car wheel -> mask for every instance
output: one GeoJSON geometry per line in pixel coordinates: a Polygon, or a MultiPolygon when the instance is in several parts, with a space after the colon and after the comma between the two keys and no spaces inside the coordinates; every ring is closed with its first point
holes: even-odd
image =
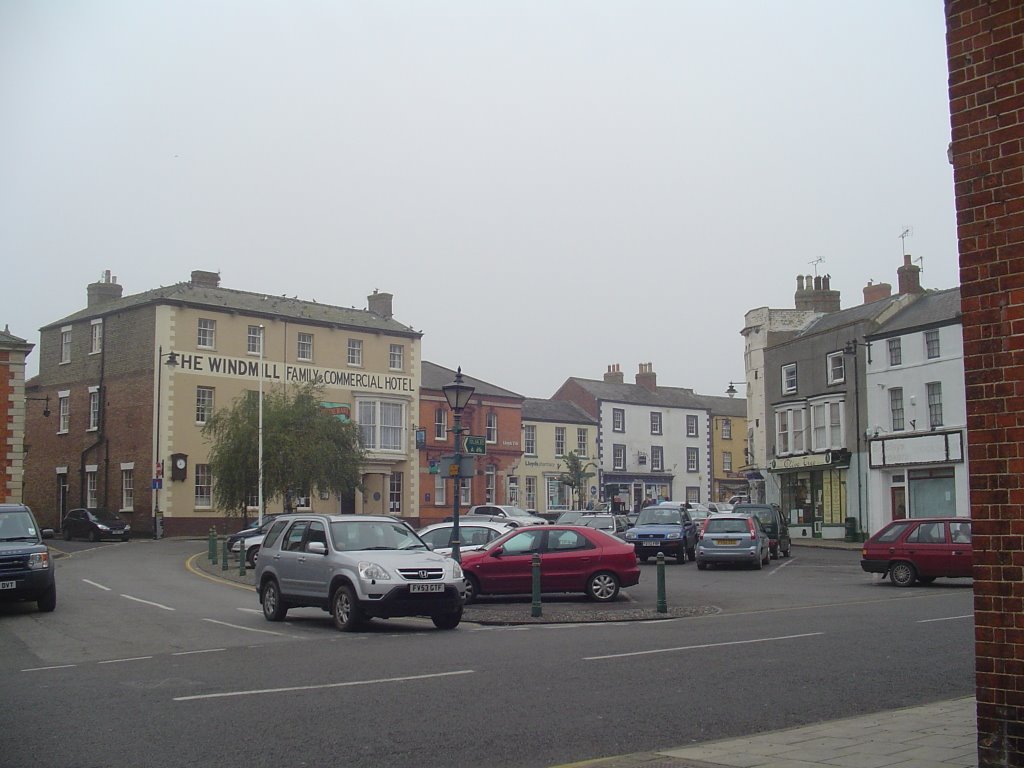
{"type": "Polygon", "coordinates": [[[761,562],[763,566],[764,565],[768,565],[770,561],[771,557],[771,552],[770,547],[765,553],[765,555],[761,562]]]}
{"type": "Polygon", "coordinates": [[[676,564],[685,564],[687,560],[686,559],[686,552],[684,548],[677,553],[676,558],[676,564]]]}
{"type": "Polygon", "coordinates": [[[69,528],[65,526],[63,533],[63,537],[65,541],[72,541],[72,534],[69,528]]]}
{"type": "Polygon", "coordinates": [[[465,592],[465,604],[469,604],[475,602],[478,598],[480,594],[480,586],[478,581],[475,576],[467,575],[465,578],[465,583],[466,587],[465,592]]]}
{"type": "Polygon", "coordinates": [[[352,588],[347,585],[341,585],[334,593],[331,612],[336,628],[341,631],[355,631],[363,622],[363,614],[352,588]]]}
{"type": "Polygon", "coordinates": [[[687,557],[690,562],[696,561],[696,551],[694,547],[692,547],[687,549],[687,557]]]}
{"type": "Polygon", "coordinates": [[[911,563],[902,561],[891,564],[889,573],[892,583],[899,587],[907,587],[913,585],[917,578],[917,573],[915,568],[911,563]]]}
{"type": "Polygon", "coordinates": [[[99,531],[95,530],[91,532],[90,539],[93,542],[100,542],[101,538],[99,531]]]}
{"type": "Polygon", "coordinates": [[[782,550],[782,554],[781,552],[783,558],[789,558],[791,553],[791,547],[787,547],[786,549],[782,550]]]}
{"type": "Polygon", "coordinates": [[[769,555],[770,559],[778,559],[780,556],[780,550],[778,546],[774,549],[769,548],[769,555]]]}
{"type": "Polygon", "coordinates": [[[285,617],[287,613],[287,608],[281,596],[279,587],[275,579],[270,579],[262,586],[261,596],[261,600],[264,616],[269,621],[282,621],[285,617]]]}
{"type": "Polygon", "coordinates": [[[246,550],[246,562],[249,568],[255,568],[257,559],[258,559],[259,545],[255,545],[246,550]]]}
{"type": "Polygon", "coordinates": [[[757,570],[762,570],[765,560],[761,559],[759,554],[759,552],[754,561],[751,565],[751,567],[757,570]]]}
{"type": "Polygon", "coordinates": [[[37,601],[37,607],[40,612],[51,612],[55,610],[57,599],[56,587],[54,583],[43,593],[37,601]]]}
{"type": "Polygon", "coordinates": [[[648,561],[649,557],[645,555],[640,555],[642,556],[638,556],[639,561],[643,563],[649,562],[648,561]]]}
{"type": "Polygon", "coordinates": [[[697,566],[698,570],[706,570],[708,566],[708,564],[703,560],[698,560],[697,562],[697,566]]]}
{"type": "Polygon", "coordinates": [[[587,584],[587,593],[590,598],[599,602],[608,602],[615,599],[619,592],[619,584],[618,580],[614,574],[606,572],[599,572],[591,576],[587,584]]]}
{"type": "Polygon", "coordinates": [[[461,620],[463,611],[461,607],[458,611],[454,612],[432,616],[432,621],[437,629],[446,630],[456,629],[461,620]]]}

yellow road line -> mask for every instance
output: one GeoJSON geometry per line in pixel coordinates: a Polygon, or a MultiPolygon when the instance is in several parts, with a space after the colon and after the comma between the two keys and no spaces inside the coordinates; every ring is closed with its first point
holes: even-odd
{"type": "Polygon", "coordinates": [[[253,585],[239,583],[235,581],[214,576],[203,571],[196,567],[194,563],[198,557],[208,556],[208,553],[198,553],[188,558],[185,564],[185,568],[191,573],[214,582],[246,590],[252,592],[256,590],[253,585]]]}

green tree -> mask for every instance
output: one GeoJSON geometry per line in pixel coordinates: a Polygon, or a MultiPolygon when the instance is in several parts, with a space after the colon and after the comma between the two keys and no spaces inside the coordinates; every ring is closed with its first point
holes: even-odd
{"type": "MultiPolygon", "coordinates": [[[[288,505],[292,497],[321,493],[349,495],[359,488],[363,453],[359,445],[358,426],[327,413],[320,407],[321,393],[320,388],[310,385],[298,389],[272,388],[263,395],[263,472],[264,502],[284,497],[288,505]]],[[[231,407],[216,412],[203,427],[203,435],[211,445],[208,462],[214,479],[213,494],[215,504],[229,516],[243,514],[250,499],[257,495],[259,472],[258,462],[259,402],[257,392],[247,392],[235,400],[231,407]]]]}
{"type": "Polygon", "coordinates": [[[595,472],[587,471],[597,466],[592,462],[584,463],[581,457],[573,450],[561,457],[566,469],[559,477],[560,482],[572,488],[575,508],[580,510],[583,506],[583,498],[589,479],[595,476],[595,472]]]}

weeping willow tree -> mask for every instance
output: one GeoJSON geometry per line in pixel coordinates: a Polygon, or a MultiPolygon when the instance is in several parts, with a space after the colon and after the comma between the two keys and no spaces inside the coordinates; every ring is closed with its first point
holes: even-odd
{"type": "MultiPolygon", "coordinates": [[[[312,384],[298,389],[272,388],[263,395],[263,477],[264,501],[285,498],[287,505],[293,495],[304,496],[316,493],[347,497],[359,489],[363,457],[357,424],[341,420],[321,407],[321,390],[312,384]]],[[[208,461],[213,480],[214,504],[229,516],[242,515],[257,495],[259,474],[259,394],[249,391],[234,400],[231,406],[216,412],[203,427],[203,435],[211,445],[208,461]]]]}

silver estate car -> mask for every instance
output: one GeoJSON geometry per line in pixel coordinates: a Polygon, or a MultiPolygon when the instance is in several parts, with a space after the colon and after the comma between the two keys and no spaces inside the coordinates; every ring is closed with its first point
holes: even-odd
{"type": "Polygon", "coordinates": [[[726,563],[736,563],[745,564],[758,569],[769,563],[770,557],[769,538],[756,516],[730,513],[711,515],[706,520],[697,544],[696,561],[699,569],[706,569],[709,564],[726,563]]]}

